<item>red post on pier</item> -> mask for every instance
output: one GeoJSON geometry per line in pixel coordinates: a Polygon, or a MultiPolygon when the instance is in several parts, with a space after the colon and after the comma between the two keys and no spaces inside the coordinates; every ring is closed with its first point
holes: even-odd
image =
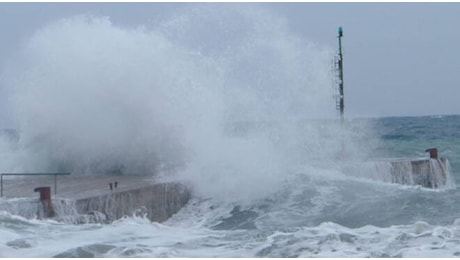
{"type": "Polygon", "coordinates": [[[34,189],[34,192],[39,192],[40,194],[40,201],[42,202],[44,210],[45,215],[48,219],[48,217],[53,217],[55,214],[54,210],[52,206],[51,199],[51,191],[50,187],[38,187],[34,189]]]}
{"type": "Polygon", "coordinates": [[[429,152],[430,154],[430,158],[433,159],[438,159],[438,149],[436,148],[430,148],[428,149],[424,152],[429,152]]]}

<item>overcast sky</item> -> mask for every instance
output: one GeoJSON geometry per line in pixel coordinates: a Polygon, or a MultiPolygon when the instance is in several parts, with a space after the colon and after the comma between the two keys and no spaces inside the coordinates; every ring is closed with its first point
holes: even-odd
{"type": "MultiPolygon", "coordinates": [[[[459,51],[460,47],[460,3],[256,3],[260,8],[264,8],[286,19],[288,27],[294,34],[323,46],[333,49],[337,49],[337,26],[343,26],[344,70],[346,117],[363,117],[453,114],[460,114],[460,79],[458,71],[460,67],[459,51]]],[[[7,60],[14,56],[26,39],[36,30],[58,19],[80,14],[90,14],[110,17],[113,24],[123,26],[137,26],[170,16],[193,3],[15,3],[0,3],[0,30],[1,34],[0,49],[0,68],[4,67],[7,60]]],[[[10,115],[8,110],[3,109],[0,114],[1,125],[7,128],[10,115]]],[[[3,94],[0,100],[4,104],[7,94],[3,94]]],[[[0,86],[2,94],[5,86],[0,86]]]]}

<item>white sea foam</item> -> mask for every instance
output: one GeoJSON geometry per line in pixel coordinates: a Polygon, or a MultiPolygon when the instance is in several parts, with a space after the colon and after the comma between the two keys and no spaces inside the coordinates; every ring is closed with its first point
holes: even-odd
{"type": "MultiPolygon", "coordinates": [[[[325,222],[315,227],[300,227],[274,231],[234,230],[215,231],[201,226],[181,227],[150,223],[147,219],[133,217],[120,220],[110,225],[70,225],[44,221],[20,222],[13,225],[1,225],[1,239],[2,257],[40,257],[65,256],[94,257],[455,257],[459,255],[460,231],[457,225],[438,226],[420,222],[408,225],[392,226],[384,228],[369,226],[352,229],[330,222],[325,222]]],[[[14,218],[6,220],[3,215],[2,223],[15,221],[14,218]]],[[[189,215],[190,219],[195,215],[189,215]]]]}

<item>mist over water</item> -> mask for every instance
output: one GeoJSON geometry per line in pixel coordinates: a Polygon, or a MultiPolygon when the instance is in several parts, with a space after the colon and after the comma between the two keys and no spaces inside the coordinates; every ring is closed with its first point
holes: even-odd
{"type": "Polygon", "coordinates": [[[329,165],[335,160],[343,140],[351,150],[355,146],[353,136],[339,129],[337,124],[318,119],[335,118],[334,102],[332,98],[331,67],[332,50],[312,43],[291,33],[283,19],[263,10],[241,5],[197,5],[164,21],[135,27],[122,27],[113,25],[109,18],[83,15],[59,20],[36,31],[27,42],[15,65],[9,69],[8,85],[14,89],[10,100],[20,132],[19,144],[13,153],[7,151],[9,158],[1,165],[2,171],[70,171],[74,174],[159,174],[170,173],[192,183],[198,194],[215,197],[230,197],[237,199],[262,197],[278,188],[292,169],[310,163],[329,165]]]}

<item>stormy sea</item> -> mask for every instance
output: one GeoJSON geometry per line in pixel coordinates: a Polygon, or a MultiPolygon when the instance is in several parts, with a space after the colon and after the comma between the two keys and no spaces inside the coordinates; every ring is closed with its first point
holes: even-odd
{"type": "Polygon", "coordinates": [[[460,180],[460,115],[370,118],[364,119],[345,117],[343,124],[336,115],[331,61],[335,54],[334,50],[298,36],[289,30],[284,20],[268,12],[235,6],[205,6],[193,8],[163,20],[155,20],[138,27],[117,26],[107,17],[81,15],[52,22],[37,30],[25,40],[21,50],[2,72],[1,83],[10,87],[8,103],[15,122],[14,130],[3,131],[0,140],[0,172],[45,172],[68,171],[81,176],[104,174],[146,174],[154,179],[181,182],[190,188],[193,197],[179,212],[163,223],[151,222],[146,216],[128,215],[109,224],[98,223],[72,224],[49,219],[25,218],[0,209],[0,257],[460,257],[460,193],[457,187],[460,180]],[[426,149],[437,147],[440,156],[448,159],[449,170],[445,184],[432,189],[418,185],[405,185],[389,181],[376,161],[398,158],[429,158],[426,149]]]}

